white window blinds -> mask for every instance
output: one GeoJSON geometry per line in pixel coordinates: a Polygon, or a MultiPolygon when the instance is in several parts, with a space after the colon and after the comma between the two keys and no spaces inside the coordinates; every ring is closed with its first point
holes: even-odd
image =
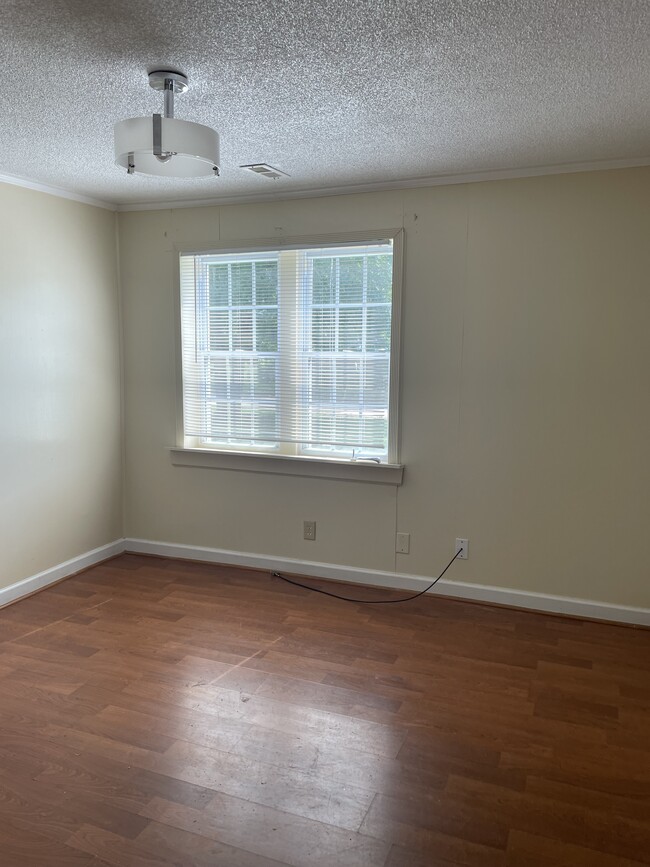
{"type": "Polygon", "coordinates": [[[393,249],[391,241],[349,246],[291,249],[264,252],[181,254],[181,308],[184,433],[200,445],[286,454],[389,460],[389,446],[393,284],[393,249]]]}

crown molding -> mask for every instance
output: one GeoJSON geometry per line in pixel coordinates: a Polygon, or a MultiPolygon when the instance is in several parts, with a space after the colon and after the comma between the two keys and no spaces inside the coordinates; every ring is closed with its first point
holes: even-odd
{"type": "Polygon", "coordinates": [[[250,194],[194,199],[179,199],[115,204],[69,190],[7,173],[0,173],[0,183],[5,183],[93,206],[120,212],[162,210],[242,204],[250,204],[309,198],[315,198],[396,190],[401,190],[544,176],[560,174],[590,172],[650,166],[650,157],[642,158],[607,160],[510,169],[481,171],[367,183],[250,194]]]}
{"type": "Polygon", "coordinates": [[[359,184],[283,191],[278,192],[217,197],[117,204],[116,211],[123,212],[221,206],[236,204],[250,204],[276,201],[346,195],[361,193],[410,189],[483,182],[561,174],[590,172],[650,166],[650,157],[643,158],[596,161],[521,168],[482,171],[359,184]]]}
{"type": "Polygon", "coordinates": [[[0,173],[0,182],[28,189],[66,199],[113,211],[117,209],[115,205],[93,197],[80,194],[66,189],[35,181],[18,176],[5,173],[0,173]]]}

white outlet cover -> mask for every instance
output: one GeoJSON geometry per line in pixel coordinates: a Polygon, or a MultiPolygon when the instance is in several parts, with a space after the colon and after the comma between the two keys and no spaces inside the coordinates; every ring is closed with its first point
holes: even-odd
{"type": "Polygon", "coordinates": [[[396,552],[403,554],[409,554],[410,548],[410,533],[396,533],[396,552]]]}

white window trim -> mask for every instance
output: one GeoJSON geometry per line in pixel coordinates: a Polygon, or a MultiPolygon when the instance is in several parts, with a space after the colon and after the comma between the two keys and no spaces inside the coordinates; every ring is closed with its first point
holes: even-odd
{"type": "Polygon", "coordinates": [[[221,241],[208,245],[182,243],[174,245],[174,276],[176,403],[176,445],[170,448],[171,462],[177,466],[210,467],[214,468],[367,481],[398,485],[402,483],[403,467],[399,462],[400,446],[400,346],[404,232],[402,227],[382,230],[328,234],[314,234],[281,238],[221,241]],[[264,453],[223,448],[198,447],[196,440],[185,437],[183,419],[183,393],[180,272],[179,261],[182,254],[204,255],[229,253],[240,254],[311,247],[345,245],[353,243],[365,244],[387,240],[393,241],[393,271],[391,325],[391,352],[389,406],[388,463],[379,464],[369,461],[264,453]]]}
{"type": "Polygon", "coordinates": [[[190,448],[176,447],[169,450],[172,465],[183,467],[193,467],[273,474],[353,481],[358,481],[397,486],[402,484],[404,467],[399,464],[394,464],[322,458],[265,453],[243,452],[216,449],[190,448]]]}

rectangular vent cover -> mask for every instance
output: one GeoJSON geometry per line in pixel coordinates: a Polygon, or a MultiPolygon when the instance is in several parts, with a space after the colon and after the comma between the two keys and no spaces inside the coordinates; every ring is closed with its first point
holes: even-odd
{"type": "Polygon", "coordinates": [[[282,177],[288,177],[287,174],[267,164],[251,164],[249,165],[243,165],[239,167],[248,170],[264,177],[275,180],[279,179],[282,177]]]}

